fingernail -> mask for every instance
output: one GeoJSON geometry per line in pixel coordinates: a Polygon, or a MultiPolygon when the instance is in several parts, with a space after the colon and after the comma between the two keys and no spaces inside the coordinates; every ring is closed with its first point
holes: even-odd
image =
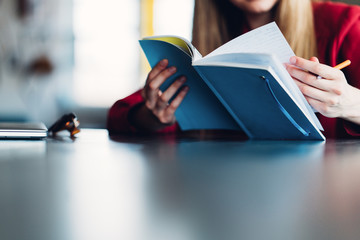
{"type": "Polygon", "coordinates": [[[296,57],[294,56],[293,55],[290,59],[290,63],[292,64],[296,64],[296,57]]]}
{"type": "Polygon", "coordinates": [[[160,66],[161,66],[163,67],[167,65],[167,59],[164,59],[160,61],[160,66]]]}
{"type": "Polygon", "coordinates": [[[173,66],[169,68],[170,73],[171,72],[175,72],[176,71],[176,67],[173,66]]]}
{"type": "Polygon", "coordinates": [[[185,82],[186,80],[185,76],[181,76],[179,79],[180,82],[185,82]]]}

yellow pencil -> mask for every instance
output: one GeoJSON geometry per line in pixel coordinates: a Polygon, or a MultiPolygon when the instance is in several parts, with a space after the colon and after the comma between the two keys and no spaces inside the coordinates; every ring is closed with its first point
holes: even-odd
{"type": "MultiPolygon", "coordinates": [[[[333,67],[334,68],[341,70],[342,69],[350,65],[351,63],[351,61],[349,60],[345,60],[345,61],[333,67]]],[[[321,76],[317,76],[317,79],[322,79],[322,78],[321,76]]]]}
{"type": "Polygon", "coordinates": [[[349,60],[347,60],[339,64],[334,67],[335,68],[340,70],[350,65],[351,63],[351,61],[349,60]]]}

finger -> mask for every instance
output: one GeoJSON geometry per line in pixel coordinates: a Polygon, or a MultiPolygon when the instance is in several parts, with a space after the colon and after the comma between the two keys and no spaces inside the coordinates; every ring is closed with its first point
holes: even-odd
{"type": "Polygon", "coordinates": [[[302,82],[306,84],[325,91],[331,91],[333,88],[334,82],[326,79],[319,78],[316,76],[310,73],[298,68],[291,65],[287,65],[287,70],[291,76],[297,80],[302,82]]]}
{"type": "Polygon", "coordinates": [[[148,76],[147,81],[152,79],[154,78],[162,71],[166,68],[168,64],[168,60],[167,59],[163,59],[157,63],[152,69],[149,73],[148,76]]]}
{"type": "Polygon", "coordinates": [[[185,82],[186,81],[186,77],[185,76],[181,76],[169,86],[167,90],[165,91],[164,92],[161,97],[164,101],[168,102],[174,95],[185,82]]]}
{"type": "Polygon", "coordinates": [[[314,56],[310,58],[310,62],[311,61],[319,63],[319,59],[316,57],[314,56]]]}
{"type": "Polygon", "coordinates": [[[185,76],[182,76],[179,78],[173,83],[169,87],[165,92],[161,94],[158,99],[155,108],[157,109],[154,111],[158,112],[161,111],[165,108],[168,107],[169,100],[173,97],[186,80],[185,76]]]}
{"type": "Polygon", "coordinates": [[[173,115],[178,107],[179,107],[181,103],[185,97],[189,90],[189,88],[188,86],[184,86],[181,90],[177,95],[166,109],[166,114],[169,115],[173,115]]]}
{"type": "Polygon", "coordinates": [[[313,87],[295,79],[295,82],[298,86],[300,90],[303,94],[304,96],[309,97],[316,100],[327,103],[331,103],[333,102],[332,97],[333,95],[330,93],[313,87]]]}
{"type": "Polygon", "coordinates": [[[320,101],[309,97],[305,97],[307,101],[313,109],[314,109],[319,112],[322,112],[323,107],[321,106],[324,106],[324,103],[320,101]]]}
{"type": "MultiPolygon", "coordinates": [[[[156,76],[167,67],[168,63],[168,60],[166,59],[162,59],[162,60],[158,62],[156,66],[155,65],[149,73],[146,80],[145,86],[148,84],[148,82],[152,80],[156,76]]],[[[144,87],[142,91],[141,92],[142,97],[145,99],[147,99],[147,94],[146,87],[145,87],[144,87]]]]}
{"type": "Polygon", "coordinates": [[[329,106],[326,104],[322,102],[315,99],[309,98],[307,98],[307,100],[312,107],[317,111],[323,115],[327,117],[332,117],[330,118],[337,117],[338,117],[338,115],[331,106],[329,106]]]}
{"type": "Polygon", "coordinates": [[[146,99],[148,103],[147,104],[150,109],[154,108],[156,103],[159,96],[159,88],[161,85],[165,80],[176,72],[176,67],[172,66],[164,70],[160,73],[152,80],[147,83],[145,87],[145,91],[146,99]]]}
{"type": "Polygon", "coordinates": [[[312,73],[317,76],[320,76],[327,79],[333,79],[334,74],[334,70],[332,67],[312,61],[302,58],[295,56],[294,56],[290,58],[290,63],[296,66],[312,73]]]}

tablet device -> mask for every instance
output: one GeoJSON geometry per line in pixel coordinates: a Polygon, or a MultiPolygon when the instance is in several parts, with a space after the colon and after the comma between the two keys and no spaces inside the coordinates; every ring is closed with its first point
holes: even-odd
{"type": "Polygon", "coordinates": [[[0,122],[0,139],[43,139],[47,137],[47,127],[41,122],[0,122]]]}

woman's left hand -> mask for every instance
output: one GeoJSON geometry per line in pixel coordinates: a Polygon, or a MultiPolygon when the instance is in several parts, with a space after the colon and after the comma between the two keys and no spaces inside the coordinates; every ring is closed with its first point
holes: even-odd
{"type": "Polygon", "coordinates": [[[309,60],[294,56],[290,58],[290,63],[293,65],[287,65],[287,70],[290,74],[309,103],[312,107],[326,117],[336,117],[343,118],[356,123],[360,124],[360,90],[348,84],[346,79],[342,71],[337,69],[320,63],[316,57],[313,57],[309,60]]]}

